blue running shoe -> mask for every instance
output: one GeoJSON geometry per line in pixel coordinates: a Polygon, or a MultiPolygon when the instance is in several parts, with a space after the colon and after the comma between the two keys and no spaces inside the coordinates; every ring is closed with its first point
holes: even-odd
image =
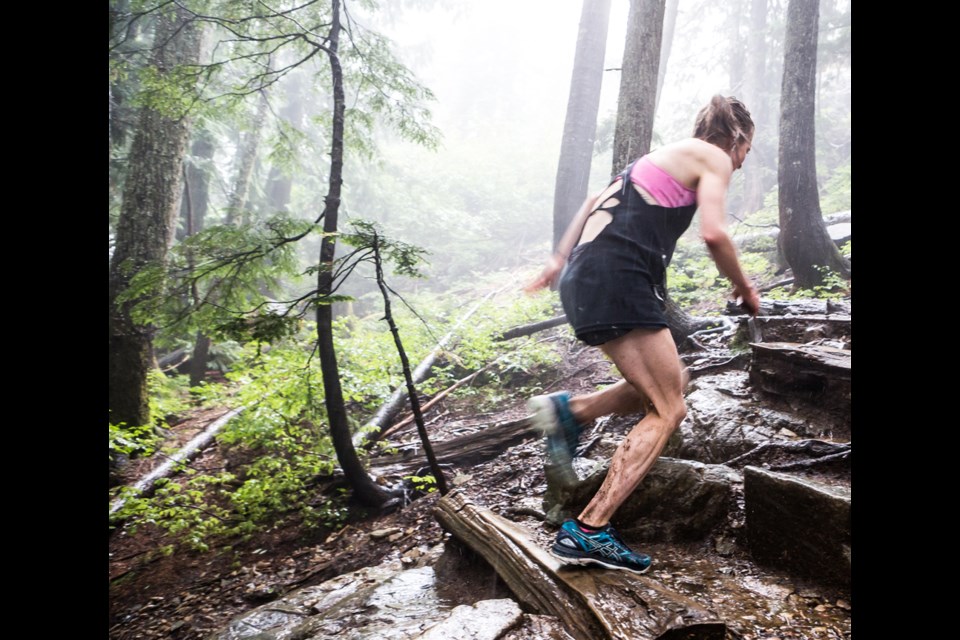
{"type": "Polygon", "coordinates": [[[581,529],[575,519],[565,519],[551,549],[551,554],[569,564],[587,565],[594,564],[613,569],[624,570],[639,574],[646,572],[651,564],[651,557],[645,554],[636,553],[629,549],[617,532],[609,524],[602,528],[589,533],[581,529]]]}
{"type": "Polygon", "coordinates": [[[528,410],[533,412],[532,422],[534,427],[547,437],[547,453],[554,464],[562,466],[569,465],[575,456],[580,436],[584,428],[574,417],[569,407],[570,394],[566,392],[557,392],[552,394],[533,397],[527,403],[528,410]]]}

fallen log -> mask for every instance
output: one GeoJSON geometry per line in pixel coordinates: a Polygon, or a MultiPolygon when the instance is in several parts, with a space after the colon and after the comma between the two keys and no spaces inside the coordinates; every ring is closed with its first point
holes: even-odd
{"type": "MultiPolygon", "coordinates": [[[[851,305],[849,300],[816,299],[809,298],[805,299],[781,300],[761,299],[760,308],[758,316],[774,316],[797,315],[797,316],[839,314],[847,316],[851,316],[851,305]]],[[[735,301],[727,300],[725,315],[743,315],[744,311],[735,301]]]]}
{"type": "Polygon", "coordinates": [[[505,341],[529,335],[564,324],[567,320],[565,315],[561,315],[550,319],[516,327],[506,331],[494,339],[497,341],[505,341]]]}
{"type": "Polygon", "coordinates": [[[203,431],[197,435],[175,454],[142,478],[132,486],[132,491],[121,497],[114,500],[110,507],[109,514],[112,520],[114,515],[126,502],[130,497],[141,496],[149,496],[152,492],[158,479],[165,477],[179,469],[181,464],[193,459],[214,441],[214,437],[229,420],[243,411],[247,407],[242,407],[231,410],[213,422],[203,431]]]}
{"type": "MultiPolygon", "coordinates": [[[[435,395],[431,400],[422,405],[421,411],[425,412],[431,408],[448,395],[458,388],[472,381],[491,366],[490,364],[459,380],[449,387],[435,395]]],[[[382,439],[388,437],[414,421],[414,415],[410,415],[381,433],[377,439],[382,439]]]]}
{"type": "MultiPolygon", "coordinates": [[[[808,343],[818,340],[830,340],[847,345],[848,349],[852,348],[852,335],[851,316],[840,314],[818,314],[814,315],[796,315],[756,316],[755,321],[763,337],[763,341],[769,343],[783,342],[790,343],[808,343]]],[[[739,324],[735,340],[743,343],[751,341],[748,323],[744,317],[739,324]]]]}
{"type": "MultiPolygon", "coordinates": [[[[520,419],[497,423],[483,427],[463,436],[444,441],[433,443],[434,452],[439,462],[461,466],[471,466],[497,457],[511,446],[515,445],[532,436],[536,435],[533,431],[528,416],[520,419]]],[[[379,457],[371,460],[371,470],[382,476],[412,471],[422,467],[426,460],[419,442],[409,444],[407,449],[395,455],[379,457]]]]}
{"type": "Polygon", "coordinates": [[[717,615],[686,596],[670,591],[651,578],[608,569],[564,566],[538,543],[531,531],[470,502],[460,490],[455,490],[437,502],[434,514],[441,525],[460,541],[483,557],[495,570],[525,608],[537,614],[555,616],[562,622],[566,631],[577,640],[594,640],[598,638],[645,640],[680,638],[691,640],[724,640],[727,626],[717,615]]]}

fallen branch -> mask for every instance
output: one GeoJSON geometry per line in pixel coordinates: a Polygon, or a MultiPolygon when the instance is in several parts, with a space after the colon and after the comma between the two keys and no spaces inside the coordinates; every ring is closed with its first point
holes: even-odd
{"type": "Polygon", "coordinates": [[[849,452],[851,444],[836,444],[818,440],[809,439],[796,442],[770,442],[764,443],[741,455],[722,463],[727,466],[734,466],[768,452],[799,453],[806,453],[816,458],[820,458],[837,453],[849,452]]]}
{"type": "Polygon", "coordinates": [[[507,331],[494,339],[497,341],[504,341],[524,336],[530,335],[537,332],[558,326],[563,325],[567,320],[565,315],[561,315],[554,318],[525,325],[513,328],[507,331]]]}
{"type": "Polygon", "coordinates": [[[849,450],[827,455],[810,460],[805,460],[786,463],[779,465],[771,466],[769,470],[776,471],[785,471],[809,468],[822,465],[837,460],[843,460],[848,459],[852,451],[849,450]]]}
{"type": "MultiPolygon", "coordinates": [[[[354,446],[367,448],[382,437],[380,434],[386,425],[390,423],[402,409],[408,400],[405,386],[398,386],[391,396],[378,410],[366,425],[354,437],[354,446]],[[371,432],[370,429],[375,427],[376,431],[371,432]]],[[[427,378],[438,357],[444,352],[454,339],[457,329],[480,308],[482,304],[498,292],[499,290],[490,293],[472,307],[438,343],[428,356],[417,365],[412,374],[412,380],[414,384],[420,384],[427,378]]]]}
{"type": "Polygon", "coordinates": [[[229,420],[243,411],[247,407],[242,407],[228,412],[213,422],[202,432],[189,441],[184,447],[162,464],[142,478],[132,486],[132,491],[127,495],[116,499],[111,505],[109,513],[112,521],[114,515],[126,502],[130,497],[139,496],[149,496],[152,492],[158,479],[166,477],[181,468],[181,464],[193,459],[214,441],[214,437],[229,420]]]}
{"type": "MultiPolygon", "coordinates": [[[[446,389],[438,393],[434,398],[422,405],[421,411],[425,412],[431,408],[456,389],[472,381],[483,372],[491,367],[495,363],[490,363],[477,371],[459,380],[446,389]]],[[[415,420],[412,414],[378,435],[378,440],[388,437],[409,424],[415,420]]],[[[373,441],[369,441],[371,445],[373,441]]]]}

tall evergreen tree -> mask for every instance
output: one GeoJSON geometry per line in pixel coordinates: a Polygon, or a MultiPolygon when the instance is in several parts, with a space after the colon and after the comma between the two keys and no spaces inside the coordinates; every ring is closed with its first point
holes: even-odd
{"type": "MultiPolygon", "coordinates": [[[[141,108],[128,159],[128,167],[114,249],[109,268],[109,397],[110,421],[115,424],[124,423],[131,426],[148,424],[150,419],[147,392],[147,374],[152,362],[152,329],[133,323],[129,312],[135,301],[118,302],[134,274],[146,264],[164,261],[174,237],[182,187],[182,166],[189,135],[190,121],[179,105],[156,102],[146,104],[141,108]]],[[[171,5],[158,15],[150,67],[159,78],[176,74],[182,66],[196,64],[200,59],[201,31],[181,6],[171,5]]]]}
{"type": "Polygon", "coordinates": [[[751,0],[747,43],[743,98],[744,102],[750,111],[756,126],[751,161],[743,167],[744,185],[744,194],[740,212],[746,214],[759,210],[763,205],[763,196],[768,186],[764,179],[767,169],[762,161],[771,154],[763,152],[773,148],[766,136],[767,131],[773,132],[770,126],[765,91],[765,78],[767,54],[766,35],[766,17],[768,0],[751,0]]]}
{"type": "Polygon", "coordinates": [[[614,142],[612,176],[622,170],[628,163],[649,151],[652,138],[665,7],[665,0],[631,0],[623,59],[614,142]]]}
{"type": "Polygon", "coordinates": [[[679,0],[666,0],[661,52],[658,71],[657,92],[655,111],[659,106],[662,90],[666,75],[667,67],[672,49],[678,11],[679,0]]]}
{"type": "Polygon", "coordinates": [[[787,26],[781,98],[779,156],[779,210],[780,232],[778,241],[783,255],[792,269],[797,286],[808,288],[823,283],[822,267],[826,267],[846,277],[850,275],[850,264],[840,253],[827,232],[820,208],[815,161],[815,101],[819,0],[789,0],[787,11],[787,26]]]}
{"type": "Polygon", "coordinates": [[[583,200],[587,195],[600,100],[604,59],[609,20],[610,0],[583,0],[578,36],[557,174],[553,208],[553,247],[557,245],[583,200]]]}
{"type": "Polygon", "coordinates": [[[342,68],[339,56],[339,40],[341,33],[340,0],[332,0],[332,20],[325,50],[329,60],[332,80],[334,108],[332,122],[329,185],[323,212],[324,232],[320,253],[317,291],[321,302],[316,311],[318,345],[324,389],[324,397],[333,444],[340,464],[358,500],[370,506],[379,506],[387,502],[389,494],[372,480],[363,467],[352,441],[342,389],[333,336],[333,313],[329,298],[333,291],[334,277],[334,262],[343,172],[345,105],[342,68]]]}

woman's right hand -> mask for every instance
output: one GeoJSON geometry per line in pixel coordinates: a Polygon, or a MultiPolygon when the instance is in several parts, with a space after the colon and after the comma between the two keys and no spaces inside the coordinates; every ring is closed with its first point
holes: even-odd
{"type": "Polygon", "coordinates": [[[524,288],[525,293],[533,293],[541,289],[549,287],[553,285],[564,266],[565,260],[557,254],[552,254],[541,274],[524,288]]]}
{"type": "Polygon", "coordinates": [[[739,303],[750,315],[754,316],[758,315],[760,308],[760,298],[754,286],[748,282],[745,287],[734,287],[734,296],[740,301],[739,303]]]}

